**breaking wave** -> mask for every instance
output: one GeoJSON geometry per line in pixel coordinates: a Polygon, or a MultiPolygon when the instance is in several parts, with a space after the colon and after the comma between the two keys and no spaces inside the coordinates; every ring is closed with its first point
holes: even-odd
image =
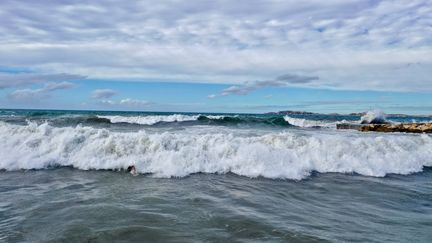
{"type": "Polygon", "coordinates": [[[279,116],[273,117],[240,116],[236,115],[232,116],[214,115],[188,115],[177,114],[173,115],[165,115],[143,116],[96,116],[101,119],[106,119],[113,123],[125,123],[147,125],[153,125],[161,123],[178,122],[188,122],[195,121],[199,124],[214,125],[225,125],[248,124],[262,124],[267,125],[286,126],[290,125],[286,120],[279,116]]]}
{"type": "Polygon", "coordinates": [[[137,116],[99,116],[97,117],[107,119],[111,121],[111,123],[128,123],[146,125],[152,125],[161,122],[176,122],[189,121],[193,121],[198,119],[199,115],[189,115],[175,114],[173,115],[159,115],[137,116]]]}
{"type": "Polygon", "coordinates": [[[316,120],[312,120],[301,118],[297,118],[286,116],[283,118],[290,124],[299,127],[309,128],[316,127],[335,128],[338,123],[342,123],[346,122],[345,120],[339,121],[330,121],[316,120]]]}
{"type": "Polygon", "coordinates": [[[432,137],[427,135],[407,135],[387,134],[383,135],[351,133],[307,133],[291,130],[280,132],[270,132],[259,135],[250,135],[238,134],[235,129],[189,130],[172,132],[150,133],[143,130],[136,132],[115,132],[104,129],[80,126],[72,127],[53,127],[47,123],[39,124],[31,122],[23,126],[0,122],[0,169],[10,170],[29,169],[41,169],[59,166],[71,166],[81,170],[100,169],[121,170],[134,163],[139,173],[150,173],[157,177],[182,177],[195,173],[226,173],[231,172],[241,176],[292,179],[300,180],[308,176],[314,171],[321,172],[357,173],[362,175],[382,177],[390,173],[407,174],[422,171],[424,166],[432,166],[432,137]]]}
{"type": "Polygon", "coordinates": [[[287,126],[291,125],[282,117],[277,116],[273,117],[265,117],[243,116],[244,117],[236,116],[221,116],[217,117],[207,116],[199,116],[198,120],[202,123],[206,123],[210,125],[239,124],[258,124],[278,126],[287,126]]]}

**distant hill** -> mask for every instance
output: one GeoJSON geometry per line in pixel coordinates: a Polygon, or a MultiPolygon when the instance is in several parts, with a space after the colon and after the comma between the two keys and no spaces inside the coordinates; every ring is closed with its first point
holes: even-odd
{"type": "Polygon", "coordinates": [[[286,110],[288,111],[284,111],[270,112],[264,114],[270,114],[287,115],[316,115],[320,113],[307,112],[305,111],[292,111],[286,110]]]}

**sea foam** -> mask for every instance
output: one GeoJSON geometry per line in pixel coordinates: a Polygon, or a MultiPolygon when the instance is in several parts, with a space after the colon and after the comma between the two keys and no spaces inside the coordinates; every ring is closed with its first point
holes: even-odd
{"type": "Polygon", "coordinates": [[[198,119],[199,115],[190,115],[175,114],[171,115],[159,115],[137,116],[98,116],[99,118],[103,118],[108,119],[113,123],[128,123],[146,125],[152,125],[161,122],[176,122],[189,121],[193,121],[198,119]]]}
{"type": "Polygon", "coordinates": [[[390,173],[405,174],[422,171],[424,166],[432,166],[432,139],[429,135],[369,134],[350,132],[323,131],[319,133],[310,133],[294,129],[276,132],[268,132],[261,134],[252,133],[248,134],[238,134],[234,129],[190,130],[171,132],[150,133],[143,130],[136,132],[114,132],[109,130],[83,126],[69,127],[53,127],[46,123],[40,125],[31,122],[24,126],[0,122],[0,169],[10,170],[29,169],[41,169],[59,166],[71,166],[81,170],[100,169],[120,170],[134,164],[139,173],[149,173],[157,177],[182,177],[195,173],[226,173],[231,172],[241,176],[292,179],[298,180],[309,176],[312,171],[322,172],[358,173],[362,175],[382,177],[390,173]]]}
{"type": "Polygon", "coordinates": [[[312,120],[301,118],[296,118],[288,116],[284,116],[285,121],[286,121],[290,124],[298,127],[302,127],[306,128],[315,127],[335,128],[336,128],[336,124],[346,122],[345,120],[339,121],[334,122],[334,121],[313,120],[312,120]]]}

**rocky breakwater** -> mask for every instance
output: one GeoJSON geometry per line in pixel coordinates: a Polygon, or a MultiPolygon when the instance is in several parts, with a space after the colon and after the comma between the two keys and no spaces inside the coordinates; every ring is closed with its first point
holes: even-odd
{"type": "Polygon", "coordinates": [[[378,110],[373,111],[369,111],[363,115],[358,123],[350,123],[337,124],[337,129],[352,129],[364,132],[394,132],[417,133],[432,133],[432,123],[392,123],[386,120],[386,114],[378,110]]]}
{"type": "Polygon", "coordinates": [[[432,133],[432,123],[402,123],[400,124],[372,124],[362,125],[357,127],[357,130],[364,132],[371,132],[369,131],[378,132],[396,132],[417,133],[432,133]]]}

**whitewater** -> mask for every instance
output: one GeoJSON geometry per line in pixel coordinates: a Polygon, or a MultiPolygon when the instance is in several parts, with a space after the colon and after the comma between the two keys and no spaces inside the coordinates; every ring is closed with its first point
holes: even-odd
{"type": "Polygon", "coordinates": [[[83,170],[122,170],[131,165],[135,165],[139,173],[160,177],[182,177],[197,173],[233,173],[241,176],[290,179],[300,180],[306,178],[314,171],[322,173],[334,172],[343,173],[356,173],[361,175],[380,177],[393,173],[398,174],[408,174],[422,171],[425,166],[432,166],[432,139],[430,135],[385,134],[365,134],[357,132],[343,132],[332,130],[309,131],[302,129],[240,129],[236,127],[192,126],[185,129],[160,131],[141,129],[132,132],[123,132],[102,128],[81,125],[62,127],[54,127],[47,122],[41,123],[27,121],[26,125],[19,125],[0,122],[0,132],[4,138],[0,140],[0,169],[11,171],[25,169],[44,169],[62,166],[68,166],[83,170]]]}
{"type": "Polygon", "coordinates": [[[199,115],[188,115],[178,114],[175,114],[171,115],[160,115],[138,116],[118,116],[120,115],[112,116],[106,116],[100,115],[96,117],[108,119],[113,123],[130,123],[134,124],[151,125],[161,122],[172,122],[193,121],[199,119],[199,115]]]}

